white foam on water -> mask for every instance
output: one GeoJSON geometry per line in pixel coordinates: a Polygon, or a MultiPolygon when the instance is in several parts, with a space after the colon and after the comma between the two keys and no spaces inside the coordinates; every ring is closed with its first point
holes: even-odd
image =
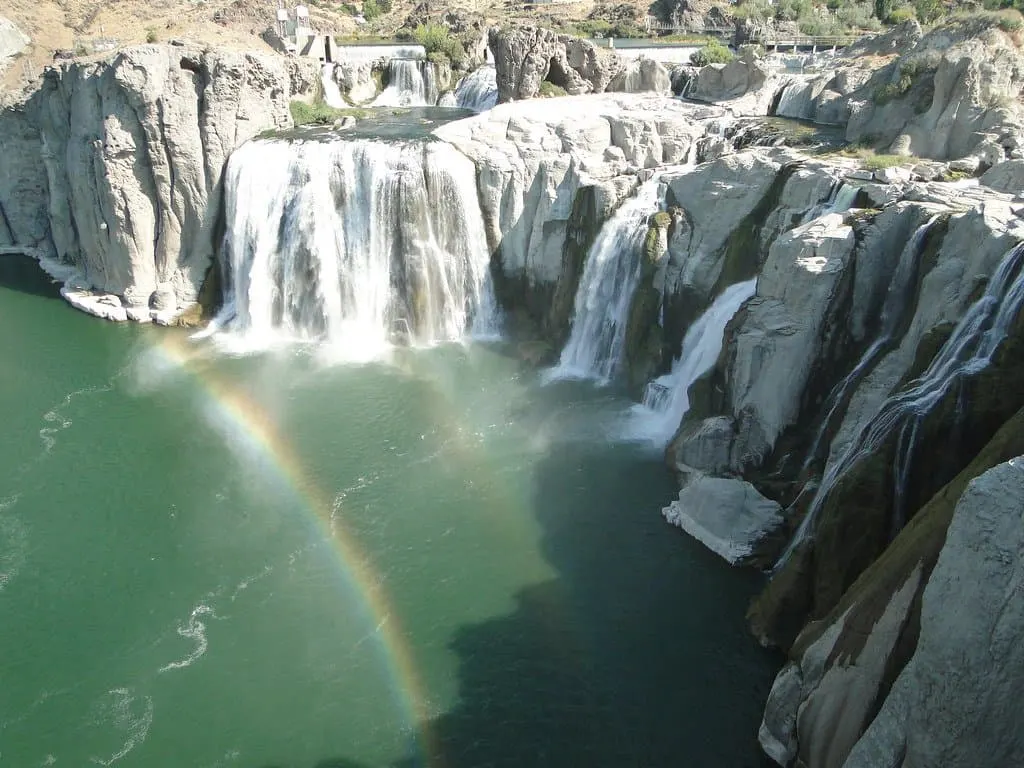
{"type": "Polygon", "coordinates": [[[18,496],[13,496],[0,501],[0,591],[1,593],[20,571],[26,560],[28,548],[28,530],[24,523],[8,511],[17,503],[18,496]]]}
{"type": "Polygon", "coordinates": [[[202,603],[193,608],[187,622],[177,627],[177,632],[180,636],[193,641],[194,647],[191,653],[184,659],[168,663],[157,671],[161,673],[176,669],[187,668],[206,653],[208,646],[205,623],[201,620],[201,616],[209,616],[213,618],[218,618],[211,607],[202,603]]]}
{"type": "Polygon", "coordinates": [[[121,747],[111,755],[105,758],[96,756],[90,758],[91,763],[107,766],[117,763],[145,741],[153,721],[154,711],[152,698],[148,696],[138,696],[129,688],[117,688],[109,691],[101,697],[93,709],[96,713],[92,724],[99,726],[109,727],[126,738],[121,747]]]}

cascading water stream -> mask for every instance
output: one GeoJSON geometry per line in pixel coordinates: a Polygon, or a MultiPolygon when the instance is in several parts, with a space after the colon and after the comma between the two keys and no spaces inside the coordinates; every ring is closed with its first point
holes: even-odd
{"type": "Polygon", "coordinates": [[[226,211],[225,262],[228,266],[226,300],[218,325],[257,347],[279,338],[328,342],[348,358],[373,357],[395,337],[419,343],[460,338],[467,331],[491,332],[494,321],[484,226],[475,193],[475,167],[469,159],[444,142],[294,141],[251,141],[231,155],[226,174],[226,211]]]}
{"type": "Polygon", "coordinates": [[[824,215],[835,213],[844,213],[852,207],[860,188],[840,180],[833,188],[827,200],[814,206],[804,213],[801,218],[801,224],[807,223],[824,215]]]}
{"type": "Polygon", "coordinates": [[[874,364],[878,356],[890,342],[903,320],[906,309],[911,304],[909,293],[915,281],[917,265],[925,240],[939,216],[933,216],[916,229],[909,242],[904,248],[883,302],[881,317],[881,325],[878,335],[853,368],[830,392],[827,401],[828,409],[819,426],[803,464],[804,472],[816,460],[838,409],[847,402],[847,397],[852,388],[874,364]]]}
{"type": "Polygon", "coordinates": [[[336,65],[332,63],[325,63],[321,69],[321,81],[324,97],[324,102],[329,106],[335,108],[344,108],[348,105],[341,93],[339,86],[334,77],[335,67],[336,65]]]}
{"type": "Polygon", "coordinates": [[[550,378],[591,378],[606,382],[611,379],[620,362],[630,307],[641,273],[641,254],[649,217],[658,210],[661,182],[655,177],[641,185],[636,194],[622,204],[614,214],[603,226],[588,253],[583,273],[576,296],[570,337],[561,354],[559,363],[549,374],[550,378]]]}
{"type": "Polygon", "coordinates": [[[428,106],[437,104],[438,96],[433,66],[429,61],[421,59],[395,58],[388,61],[387,70],[387,85],[377,98],[373,101],[372,106],[428,106]]]}
{"type": "Polygon", "coordinates": [[[757,278],[729,286],[688,329],[683,341],[680,357],[674,361],[671,371],[649,383],[645,389],[643,403],[634,409],[634,420],[632,436],[662,443],[672,438],[689,408],[689,390],[692,384],[713,367],[721,352],[726,326],[743,304],[755,294],[757,278]]]}
{"type": "Polygon", "coordinates": [[[493,65],[483,65],[465,76],[458,84],[455,91],[455,106],[479,112],[493,108],[497,104],[498,94],[495,69],[493,65]]]}
{"type": "MultiPolygon", "coordinates": [[[[785,564],[794,551],[811,533],[818,514],[829,494],[841,478],[859,461],[876,450],[887,440],[893,429],[908,419],[918,420],[931,411],[956,381],[976,374],[988,366],[994,353],[1005,338],[1024,301],[1024,244],[1017,244],[1005,255],[988,283],[984,295],[971,305],[926,370],[905,389],[890,396],[839,457],[829,465],[807,513],[776,566],[776,570],[785,564]]],[[[908,459],[897,457],[897,475],[907,474],[904,468],[908,459]]],[[[904,449],[912,450],[916,428],[911,429],[904,449]]],[[[905,487],[898,490],[901,499],[906,497],[905,487]]]]}

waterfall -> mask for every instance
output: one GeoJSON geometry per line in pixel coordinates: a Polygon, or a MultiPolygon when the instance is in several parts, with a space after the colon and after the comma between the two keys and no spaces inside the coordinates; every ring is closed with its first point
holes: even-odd
{"type": "MultiPolygon", "coordinates": [[[[793,538],[775,568],[785,564],[798,545],[811,534],[816,518],[829,494],[841,478],[861,459],[879,448],[898,425],[923,418],[944,396],[954,381],[977,374],[987,366],[996,350],[1006,336],[1024,301],[1024,270],[1020,267],[1024,256],[1024,244],[1018,244],[1005,254],[986,288],[984,295],[970,306],[926,370],[903,390],[890,395],[838,458],[828,466],[809,509],[793,538]]],[[[905,482],[907,461],[897,452],[897,483],[905,482]]],[[[900,442],[903,450],[911,450],[917,433],[915,424],[900,442]]],[[[905,487],[899,487],[898,492],[901,499],[905,498],[905,487]]]]}
{"type": "Polygon", "coordinates": [[[428,60],[403,58],[392,58],[387,64],[387,85],[380,95],[373,101],[372,106],[423,106],[436,104],[438,97],[433,65],[428,60]]]}
{"type": "Polygon", "coordinates": [[[650,216],[658,210],[661,183],[656,177],[642,184],[635,196],[624,202],[603,226],[588,253],[576,297],[570,337],[561,354],[559,364],[549,374],[549,378],[593,378],[607,382],[616,371],[622,354],[629,311],[642,269],[641,254],[650,216]]]}
{"type": "Polygon", "coordinates": [[[493,331],[493,298],[489,297],[488,250],[475,190],[475,167],[469,159],[444,142],[387,143],[369,140],[292,142],[259,140],[245,144],[231,155],[226,173],[226,227],[224,261],[228,269],[225,307],[219,324],[251,345],[262,346],[278,338],[326,341],[351,358],[372,357],[396,337],[418,343],[459,338],[467,331],[493,331]]]}
{"type": "Polygon", "coordinates": [[[334,77],[335,67],[336,65],[332,63],[325,63],[321,69],[321,81],[325,104],[334,108],[343,108],[348,106],[334,77]]]}
{"type": "Polygon", "coordinates": [[[688,329],[683,341],[680,357],[674,361],[671,371],[649,383],[645,389],[642,405],[635,409],[636,418],[632,436],[666,443],[675,434],[689,408],[689,390],[692,384],[713,367],[721,352],[726,326],[743,304],[756,293],[756,278],[729,286],[688,329]]]}
{"type": "Polygon", "coordinates": [[[465,76],[456,87],[455,96],[455,105],[462,108],[472,109],[477,112],[488,110],[496,105],[498,97],[495,69],[493,65],[483,65],[465,76]]]}
{"type": "Polygon", "coordinates": [[[939,217],[933,216],[916,229],[911,239],[903,250],[885,297],[881,313],[881,325],[878,335],[853,368],[831,391],[826,402],[828,407],[826,414],[819,426],[803,465],[804,472],[815,462],[837,410],[847,402],[847,397],[852,388],[874,364],[879,354],[892,340],[903,319],[906,309],[911,303],[910,291],[916,279],[916,267],[927,235],[939,217]]]}
{"type": "Polygon", "coordinates": [[[802,215],[800,222],[802,224],[809,222],[824,215],[835,213],[844,213],[852,207],[860,188],[841,180],[833,187],[827,200],[812,207],[802,215]]]}

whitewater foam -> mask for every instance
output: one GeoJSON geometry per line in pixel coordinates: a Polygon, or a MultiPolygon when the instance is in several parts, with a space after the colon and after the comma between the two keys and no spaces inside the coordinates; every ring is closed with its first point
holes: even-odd
{"type": "Polygon", "coordinates": [[[122,759],[145,741],[153,721],[154,711],[152,698],[148,696],[136,696],[131,688],[118,688],[107,691],[94,708],[97,713],[93,720],[93,724],[99,726],[111,726],[117,733],[125,735],[126,739],[120,748],[107,758],[92,756],[89,761],[99,765],[110,766],[122,759]]]}
{"type": "Polygon", "coordinates": [[[208,647],[208,642],[206,632],[206,625],[199,617],[206,616],[213,618],[218,618],[211,607],[202,603],[193,608],[187,622],[177,627],[177,634],[184,638],[191,640],[194,644],[192,652],[184,659],[168,663],[157,671],[161,673],[176,669],[187,668],[204,655],[208,647]]]}

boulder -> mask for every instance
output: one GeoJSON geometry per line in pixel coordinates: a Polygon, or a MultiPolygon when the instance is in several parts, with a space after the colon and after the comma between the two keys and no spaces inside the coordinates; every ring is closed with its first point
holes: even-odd
{"type": "Polygon", "coordinates": [[[670,93],[672,86],[668,72],[662,64],[646,57],[630,60],[624,67],[610,82],[607,87],[608,92],[622,92],[633,93],[645,91],[652,91],[660,93],[670,93]]]}
{"type": "Polygon", "coordinates": [[[678,526],[733,565],[741,563],[753,556],[759,542],[776,530],[783,522],[779,504],[762,496],[751,484],[740,480],[705,476],[691,478],[677,498],[661,511],[668,522],[678,526]]]}
{"type": "Polygon", "coordinates": [[[1017,196],[1024,195],[1024,160],[1009,160],[995,165],[983,174],[980,179],[981,183],[996,190],[1017,196]]]}

